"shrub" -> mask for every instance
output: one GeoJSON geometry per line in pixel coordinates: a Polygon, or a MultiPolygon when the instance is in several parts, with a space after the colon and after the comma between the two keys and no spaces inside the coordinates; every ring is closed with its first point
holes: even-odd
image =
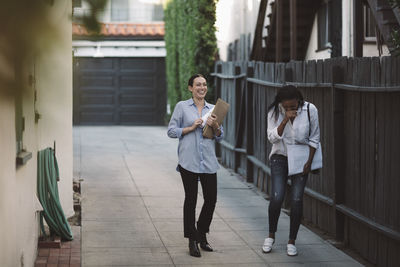
{"type": "MultiPolygon", "coordinates": [[[[166,69],[168,93],[168,99],[172,111],[178,101],[189,98],[191,95],[187,88],[187,81],[190,76],[196,73],[201,73],[207,77],[213,70],[214,63],[217,50],[217,43],[215,34],[216,6],[216,0],[199,0],[195,1],[181,0],[170,0],[167,4],[165,11],[165,37],[167,54],[166,61],[166,69]]],[[[207,96],[208,100],[213,99],[213,91],[210,82],[209,78],[209,92],[207,96]]]]}

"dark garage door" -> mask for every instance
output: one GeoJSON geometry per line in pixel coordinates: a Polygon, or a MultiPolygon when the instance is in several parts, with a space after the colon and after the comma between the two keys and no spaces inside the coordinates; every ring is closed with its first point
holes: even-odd
{"type": "Polygon", "coordinates": [[[74,110],[73,119],[75,125],[160,125],[164,123],[164,119],[166,108],[166,96],[165,67],[164,58],[74,58],[74,110]]]}

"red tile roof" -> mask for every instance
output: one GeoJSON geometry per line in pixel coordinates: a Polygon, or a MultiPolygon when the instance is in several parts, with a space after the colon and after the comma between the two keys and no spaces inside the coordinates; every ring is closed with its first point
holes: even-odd
{"type": "MultiPolygon", "coordinates": [[[[108,37],[164,37],[165,31],[164,22],[160,22],[158,23],[150,23],[146,24],[140,23],[101,23],[101,35],[108,37]]],[[[72,28],[72,32],[74,36],[84,37],[91,35],[87,31],[84,26],[73,22],[72,28]]]]}

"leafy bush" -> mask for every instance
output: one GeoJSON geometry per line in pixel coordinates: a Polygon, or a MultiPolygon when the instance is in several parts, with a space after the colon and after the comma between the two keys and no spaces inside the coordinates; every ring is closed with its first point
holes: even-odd
{"type": "MultiPolygon", "coordinates": [[[[168,98],[172,111],[178,101],[189,98],[191,95],[187,88],[187,81],[192,74],[200,73],[206,76],[212,72],[217,48],[217,43],[215,34],[216,6],[216,0],[199,0],[195,1],[181,0],[170,0],[167,4],[164,14],[165,16],[165,37],[167,54],[166,61],[166,69],[168,92],[168,98]]],[[[209,82],[209,92],[207,98],[212,100],[213,96],[213,91],[209,82]]]]}

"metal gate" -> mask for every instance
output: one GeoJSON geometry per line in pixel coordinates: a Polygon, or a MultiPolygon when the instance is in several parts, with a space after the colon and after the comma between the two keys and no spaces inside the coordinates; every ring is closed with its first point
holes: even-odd
{"type": "Polygon", "coordinates": [[[74,102],[73,121],[75,125],[163,125],[166,107],[165,58],[90,58],[80,57],[74,59],[74,82],[73,86],[74,94],[74,102]]]}

